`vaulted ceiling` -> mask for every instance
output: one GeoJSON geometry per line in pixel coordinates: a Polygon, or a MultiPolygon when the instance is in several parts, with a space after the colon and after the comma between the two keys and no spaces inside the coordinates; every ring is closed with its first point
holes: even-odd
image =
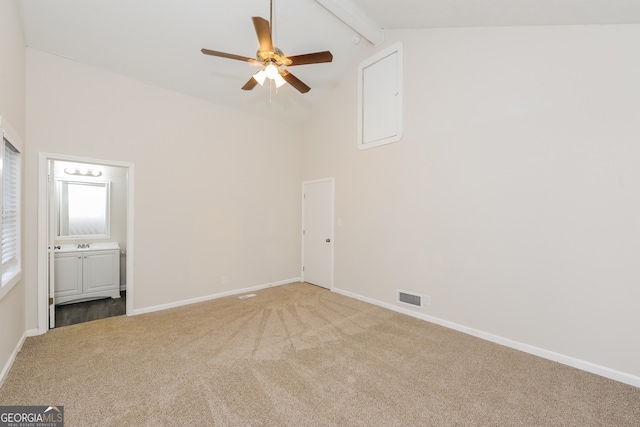
{"type": "MultiPolygon", "coordinates": [[[[269,19],[269,0],[253,0],[231,1],[209,0],[18,0],[27,46],[118,73],[148,83],[187,94],[284,123],[300,123],[308,117],[353,62],[376,49],[367,41],[353,42],[356,32],[314,0],[273,0],[273,43],[288,55],[328,50],[333,53],[333,63],[293,66],[289,70],[313,89],[303,95],[288,84],[277,90],[266,85],[247,92],[240,89],[259,68],[246,62],[203,55],[199,50],[205,48],[254,58],[258,44],[251,17],[260,16],[269,19]]],[[[342,0],[338,3],[349,2],[384,29],[497,26],[640,23],[640,0],[342,0]]]]}

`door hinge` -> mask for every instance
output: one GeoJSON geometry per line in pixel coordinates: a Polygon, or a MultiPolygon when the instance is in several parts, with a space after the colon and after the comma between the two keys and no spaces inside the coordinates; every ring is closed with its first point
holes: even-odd
{"type": "Polygon", "coordinates": [[[305,271],[305,267],[303,265],[302,270],[303,271],[305,271]]]}
{"type": "Polygon", "coordinates": [[[51,296],[49,299],[49,305],[53,305],[54,301],[54,300],[51,296]]]}
{"type": "Polygon", "coordinates": [[[306,231],[304,229],[303,231],[303,235],[306,235],[306,231]]]}

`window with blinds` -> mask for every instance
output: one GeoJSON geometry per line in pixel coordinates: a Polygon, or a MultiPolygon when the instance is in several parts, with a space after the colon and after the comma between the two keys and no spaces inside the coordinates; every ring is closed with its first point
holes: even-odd
{"type": "Polygon", "coordinates": [[[21,161],[22,140],[5,119],[0,115],[0,140],[2,144],[0,148],[0,198],[2,218],[0,225],[0,240],[1,244],[0,263],[0,300],[4,298],[20,281],[22,277],[21,250],[21,184],[20,180],[21,172],[21,161]]]}
{"type": "Polygon", "coordinates": [[[19,186],[20,168],[20,154],[10,142],[3,138],[4,142],[4,150],[2,174],[3,187],[2,188],[2,219],[1,242],[2,247],[1,254],[1,264],[4,265],[17,257],[19,248],[19,198],[20,190],[19,186]]]}

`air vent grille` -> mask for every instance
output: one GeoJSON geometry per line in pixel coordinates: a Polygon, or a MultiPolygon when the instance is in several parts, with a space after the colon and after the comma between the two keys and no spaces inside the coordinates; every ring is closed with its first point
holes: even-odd
{"type": "Polygon", "coordinates": [[[422,295],[407,292],[398,290],[397,298],[398,302],[410,305],[416,307],[423,308],[423,300],[422,295]]]}

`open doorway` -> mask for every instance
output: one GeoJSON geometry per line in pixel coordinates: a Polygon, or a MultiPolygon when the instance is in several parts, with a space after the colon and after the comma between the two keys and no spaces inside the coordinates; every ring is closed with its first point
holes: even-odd
{"type": "Polygon", "coordinates": [[[40,157],[39,262],[39,330],[44,333],[48,329],[132,312],[132,212],[133,164],[42,153],[40,157]]]}

